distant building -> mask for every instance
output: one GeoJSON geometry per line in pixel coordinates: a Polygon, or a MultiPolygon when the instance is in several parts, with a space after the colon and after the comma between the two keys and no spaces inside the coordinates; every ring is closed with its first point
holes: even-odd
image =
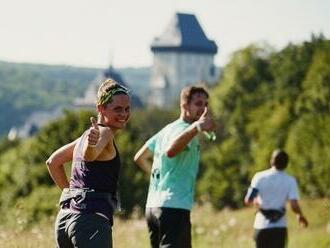
{"type": "MultiPolygon", "coordinates": [[[[110,78],[123,85],[127,88],[127,86],[122,77],[114,68],[110,65],[108,69],[105,70],[96,77],[90,84],[85,93],[83,97],[75,99],[74,103],[73,103],[75,107],[82,108],[91,108],[95,109],[96,99],[98,89],[101,82],[107,78],[110,78]]],[[[134,94],[131,95],[132,102],[132,106],[135,107],[142,107],[142,103],[140,99],[134,94]]]]}
{"type": "Polygon", "coordinates": [[[150,89],[149,104],[161,107],[168,107],[179,99],[179,92],[183,87],[200,81],[204,81],[208,83],[213,83],[219,78],[214,63],[214,57],[218,49],[215,42],[208,39],[195,16],[192,14],[177,13],[173,18],[163,33],[152,42],[151,49],[154,55],[153,64],[150,82],[150,89]]]}
{"type": "MultiPolygon", "coordinates": [[[[84,96],[80,98],[75,99],[72,105],[58,107],[54,110],[42,111],[37,111],[32,113],[26,121],[23,126],[19,127],[12,127],[8,134],[8,139],[13,140],[17,138],[25,138],[33,135],[43,126],[56,119],[63,115],[63,109],[74,110],[84,108],[88,109],[95,110],[96,102],[96,97],[99,85],[103,80],[107,78],[111,78],[116,81],[126,86],[120,74],[115,71],[111,65],[109,68],[105,70],[96,77],[90,84],[85,92],[84,96]]],[[[132,107],[142,107],[142,103],[138,97],[134,94],[131,95],[132,103],[132,107]]]]}
{"type": "Polygon", "coordinates": [[[14,140],[17,138],[25,138],[35,135],[41,127],[58,118],[63,114],[63,107],[59,107],[55,109],[47,111],[36,111],[32,113],[21,127],[12,127],[9,132],[8,135],[8,139],[10,140],[14,140]]]}

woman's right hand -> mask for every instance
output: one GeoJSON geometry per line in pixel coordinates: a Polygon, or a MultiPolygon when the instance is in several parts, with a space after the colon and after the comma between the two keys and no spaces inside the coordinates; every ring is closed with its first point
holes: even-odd
{"type": "Polygon", "coordinates": [[[97,124],[97,121],[95,117],[90,117],[90,120],[92,125],[89,129],[87,135],[88,142],[88,146],[95,147],[98,142],[100,136],[100,132],[99,127],[97,124]]]}

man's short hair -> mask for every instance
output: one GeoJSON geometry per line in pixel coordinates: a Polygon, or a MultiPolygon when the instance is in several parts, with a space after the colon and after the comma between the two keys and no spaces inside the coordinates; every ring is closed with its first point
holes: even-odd
{"type": "Polygon", "coordinates": [[[289,158],[288,154],[284,151],[280,149],[277,149],[273,151],[271,159],[271,165],[274,166],[275,166],[275,168],[279,170],[283,170],[287,167],[289,159],[289,158]]]}
{"type": "Polygon", "coordinates": [[[191,101],[193,95],[197,93],[201,93],[206,95],[207,98],[209,98],[209,95],[206,89],[203,85],[199,86],[187,86],[185,87],[181,90],[180,101],[181,104],[185,103],[189,104],[191,101]]]}

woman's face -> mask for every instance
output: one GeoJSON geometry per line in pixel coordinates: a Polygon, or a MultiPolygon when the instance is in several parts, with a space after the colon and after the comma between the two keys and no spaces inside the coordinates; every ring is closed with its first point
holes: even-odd
{"type": "Polygon", "coordinates": [[[98,111],[100,112],[104,119],[105,125],[110,127],[115,130],[124,128],[129,119],[130,115],[130,98],[128,95],[122,94],[117,94],[119,95],[114,95],[112,98],[112,102],[105,105],[102,105],[98,107],[98,111]]]}

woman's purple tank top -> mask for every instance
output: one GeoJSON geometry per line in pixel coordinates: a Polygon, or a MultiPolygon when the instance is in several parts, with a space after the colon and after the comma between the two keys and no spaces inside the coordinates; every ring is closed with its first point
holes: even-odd
{"type": "MultiPolygon", "coordinates": [[[[85,132],[77,144],[77,150],[73,158],[70,184],[70,188],[94,190],[96,192],[112,194],[115,199],[116,197],[120,169],[121,163],[119,154],[115,144],[116,156],[112,160],[100,161],[86,161],[83,159],[82,152],[83,142],[86,137],[85,132]]],[[[113,206],[105,199],[82,199],[80,202],[79,199],[72,199],[70,206],[71,208],[77,211],[91,213],[100,212],[112,220],[113,206]]]]}

